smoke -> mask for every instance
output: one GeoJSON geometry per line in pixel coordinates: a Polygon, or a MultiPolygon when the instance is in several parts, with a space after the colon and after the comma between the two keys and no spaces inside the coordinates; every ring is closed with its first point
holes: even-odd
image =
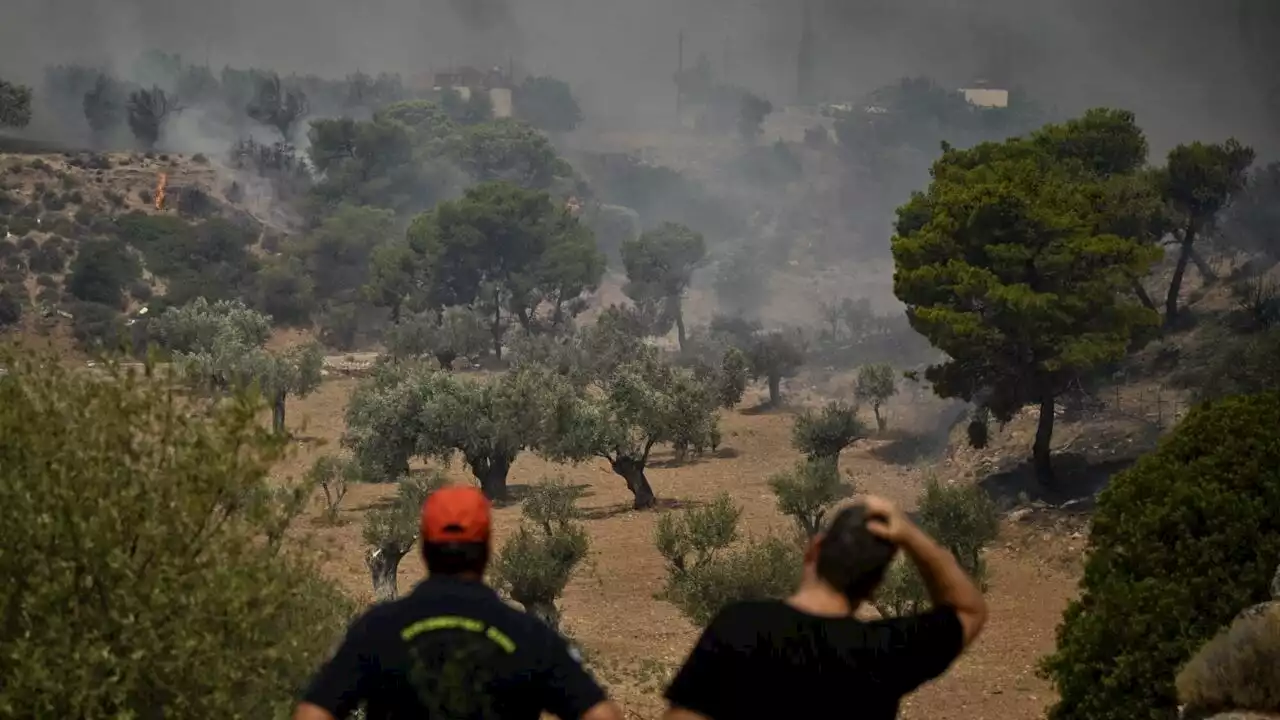
{"type": "MultiPolygon", "coordinates": [[[[510,59],[536,73],[547,72],[571,81],[593,113],[617,118],[670,119],[678,32],[685,31],[685,64],[705,53],[721,76],[783,104],[793,97],[801,13],[795,0],[417,0],[223,0],[7,0],[0,25],[0,72],[32,80],[44,64],[74,61],[125,67],[142,51],[153,47],[197,61],[332,75],[387,70],[414,76],[452,64],[503,65],[510,59]]],[[[851,97],[906,75],[926,74],[952,85],[985,76],[1020,84],[1047,103],[1072,111],[1091,105],[1114,104],[1137,110],[1159,146],[1193,137],[1221,137],[1232,133],[1262,145],[1275,119],[1259,85],[1272,68],[1257,71],[1273,54],[1264,39],[1275,35],[1277,12],[1253,0],[1136,1],[1118,4],[1096,0],[812,0],[819,82],[831,97],[851,97]]]]}

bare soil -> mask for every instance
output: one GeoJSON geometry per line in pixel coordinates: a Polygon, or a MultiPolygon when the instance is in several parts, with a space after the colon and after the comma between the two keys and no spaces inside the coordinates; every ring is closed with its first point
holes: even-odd
{"type": "MultiPolygon", "coordinates": [[[[699,632],[670,605],[653,597],[664,581],[664,568],[652,540],[658,514],[709,500],[726,491],[743,509],[743,530],[756,536],[786,527],[765,481],[772,474],[788,467],[799,457],[790,446],[791,411],[758,413],[739,410],[723,414],[724,446],[718,455],[675,468],[668,454],[659,453],[648,476],[663,502],[658,511],[635,512],[623,482],[601,462],[570,466],[547,463],[531,455],[520,456],[511,472],[512,489],[557,474],[589,488],[582,502],[592,542],[589,566],[576,574],[561,603],[565,631],[583,645],[592,667],[634,718],[659,717],[663,683],[689,650],[699,632]]],[[[1037,659],[1053,648],[1054,630],[1067,601],[1074,595],[1083,540],[1079,532],[1025,519],[1007,523],[1001,538],[989,552],[991,623],[981,641],[944,677],[905,700],[902,718],[925,720],[1011,720],[1039,718],[1053,697],[1051,689],[1033,673],[1037,659]]],[[[363,562],[361,516],[393,492],[392,485],[354,486],[344,502],[338,527],[323,522],[319,497],[299,528],[323,554],[323,569],[355,596],[371,600],[371,584],[363,562]]],[[[280,479],[301,474],[320,453],[335,451],[343,426],[343,409],[356,380],[345,378],[328,380],[314,396],[290,402],[291,425],[299,438],[295,454],[279,468],[280,479]]],[[[918,493],[926,468],[885,463],[875,452],[889,440],[873,440],[844,453],[841,466],[861,491],[882,494],[910,506],[918,493]]],[[[399,582],[402,593],[423,576],[421,561],[411,554],[400,567],[399,582]]],[[[513,505],[496,510],[497,543],[517,525],[520,510],[513,505]]],[[[457,463],[448,471],[460,481],[469,477],[457,463]]],[[[910,408],[895,408],[899,417],[909,415],[910,408]]]]}

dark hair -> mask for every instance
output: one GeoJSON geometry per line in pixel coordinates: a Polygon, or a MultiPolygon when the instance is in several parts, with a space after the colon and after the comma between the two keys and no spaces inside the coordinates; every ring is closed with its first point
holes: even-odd
{"type": "Polygon", "coordinates": [[[876,536],[866,529],[867,515],[864,507],[850,506],[840,511],[833,519],[820,542],[816,566],[817,575],[852,601],[866,600],[881,582],[889,565],[896,555],[897,547],[892,543],[876,536]]]}
{"type": "Polygon", "coordinates": [[[447,576],[468,573],[483,574],[489,558],[489,543],[454,542],[450,543],[427,543],[422,544],[424,558],[429,575],[447,576]]]}

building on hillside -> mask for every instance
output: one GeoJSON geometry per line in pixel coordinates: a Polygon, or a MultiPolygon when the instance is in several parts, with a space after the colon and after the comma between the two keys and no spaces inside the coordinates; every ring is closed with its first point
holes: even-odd
{"type": "Polygon", "coordinates": [[[420,78],[415,84],[419,90],[438,93],[448,89],[459,93],[463,100],[469,100],[473,93],[484,93],[488,95],[496,118],[510,117],[513,111],[512,104],[512,80],[509,72],[504,72],[501,67],[495,66],[486,72],[471,66],[461,66],[435,72],[424,78],[420,78]]]}
{"type": "Polygon", "coordinates": [[[988,87],[986,81],[979,80],[970,87],[957,89],[962,93],[967,101],[974,106],[986,108],[1007,108],[1009,104],[1009,90],[988,87]]]}

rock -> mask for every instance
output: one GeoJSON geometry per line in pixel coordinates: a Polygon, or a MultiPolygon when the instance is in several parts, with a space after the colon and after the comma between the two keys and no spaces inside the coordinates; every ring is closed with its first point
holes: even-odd
{"type": "Polygon", "coordinates": [[[1007,519],[1012,522],[1019,522],[1025,520],[1032,514],[1033,510],[1030,508],[1021,508],[1014,510],[1008,514],[1007,519]]]}

